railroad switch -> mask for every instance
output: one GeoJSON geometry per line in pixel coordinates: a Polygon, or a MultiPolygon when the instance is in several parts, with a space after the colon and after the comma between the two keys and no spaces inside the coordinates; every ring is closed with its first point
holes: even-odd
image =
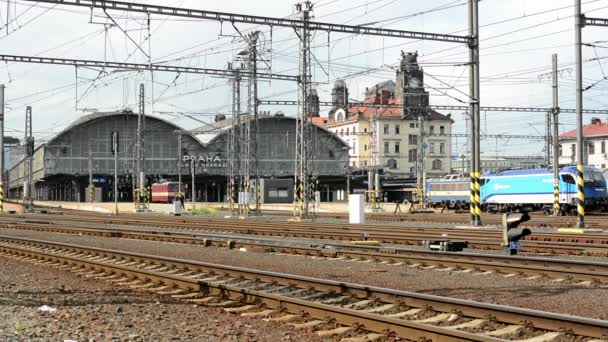
{"type": "Polygon", "coordinates": [[[423,240],[423,246],[427,249],[436,251],[463,252],[463,249],[468,247],[468,241],[463,241],[441,240],[423,240]]]}

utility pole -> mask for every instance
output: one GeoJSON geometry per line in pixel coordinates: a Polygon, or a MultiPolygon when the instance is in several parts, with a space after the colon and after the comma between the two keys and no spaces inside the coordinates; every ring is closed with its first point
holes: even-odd
{"type": "Polygon", "coordinates": [[[577,185],[578,189],[577,216],[576,228],[585,228],[584,217],[585,213],[584,208],[585,203],[584,186],[584,163],[585,165],[584,150],[583,123],[583,100],[582,93],[584,90],[582,84],[582,27],[586,25],[591,26],[599,26],[608,27],[608,19],[600,18],[592,18],[586,17],[582,14],[581,5],[581,0],[575,0],[575,46],[576,102],[577,143],[577,185]]]}
{"type": "Polygon", "coordinates": [[[119,137],[118,132],[114,131],[112,134],[112,152],[114,156],[114,191],[113,189],[114,197],[114,205],[115,203],[114,212],[116,214],[118,214],[118,164],[119,142],[119,137]]]}
{"type": "Polygon", "coordinates": [[[191,166],[190,164],[191,170],[192,179],[191,181],[192,191],[192,196],[191,200],[192,204],[192,209],[194,209],[195,197],[196,192],[195,189],[195,165],[196,161],[195,159],[191,159],[191,166]]]}
{"type": "Polygon", "coordinates": [[[552,127],[551,123],[552,119],[551,118],[552,112],[547,112],[545,116],[545,164],[548,168],[550,164],[551,166],[551,148],[552,144],[551,127],[552,127]]]}
{"type": "Polygon", "coordinates": [[[177,161],[178,177],[178,192],[182,192],[182,171],[181,173],[183,159],[182,152],[182,134],[183,133],[179,132],[177,137],[178,141],[177,161]]]}
{"type": "Polygon", "coordinates": [[[137,178],[138,180],[135,195],[139,197],[136,201],[139,205],[138,209],[147,209],[146,200],[146,195],[145,160],[145,150],[144,146],[145,124],[145,101],[144,84],[142,83],[139,88],[139,106],[137,128],[137,178]]]}
{"type": "Polygon", "coordinates": [[[420,113],[418,116],[419,133],[418,135],[419,139],[418,144],[417,165],[417,197],[419,209],[424,209],[425,205],[425,151],[427,147],[425,140],[425,130],[424,125],[425,121],[424,114],[420,113]]]}
{"type": "Polygon", "coordinates": [[[582,28],[584,20],[581,11],[581,0],[575,0],[575,66],[576,88],[576,118],[577,140],[577,196],[577,219],[576,228],[585,228],[584,218],[585,214],[584,204],[585,206],[584,183],[584,148],[583,125],[583,118],[582,111],[583,105],[582,90],[582,28]]]}
{"type": "Polygon", "coordinates": [[[5,87],[3,83],[0,86],[0,150],[2,155],[0,157],[0,214],[3,213],[4,191],[4,187],[5,183],[4,172],[4,116],[5,94],[5,87]]]}
{"type": "Polygon", "coordinates": [[[261,215],[260,190],[260,184],[258,154],[258,127],[259,129],[258,116],[259,112],[258,97],[257,61],[258,57],[257,52],[257,44],[259,36],[259,31],[256,31],[249,34],[250,40],[249,66],[248,70],[250,73],[248,103],[250,116],[253,111],[254,123],[253,155],[254,159],[254,185],[253,194],[255,201],[255,215],[261,215]]]}
{"type": "Polygon", "coordinates": [[[93,177],[93,156],[92,145],[89,141],[88,147],[89,151],[88,161],[89,181],[89,202],[92,203],[95,201],[95,191],[93,177]]]}
{"type": "MultiPolygon", "coordinates": [[[[228,157],[228,171],[227,192],[229,204],[229,215],[231,216],[237,213],[235,206],[235,197],[238,201],[236,190],[236,175],[235,175],[237,166],[236,141],[236,131],[238,127],[240,104],[240,77],[238,71],[235,71],[233,79],[231,80],[232,86],[232,102],[231,129],[227,132],[229,132],[227,144],[228,157]]],[[[239,205],[237,201],[237,206],[239,205]]]]}
{"type": "Polygon", "coordinates": [[[469,110],[471,114],[471,127],[472,159],[471,182],[471,204],[470,208],[471,218],[471,225],[476,226],[481,225],[481,214],[480,191],[481,180],[480,165],[480,84],[479,79],[480,75],[479,66],[479,32],[478,9],[478,0],[468,0],[469,22],[469,87],[470,99],[469,110]]]}
{"type": "Polygon", "coordinates": [[[32,209],[33,203],[32,193],[33,189],[33,161],[34,143],[34,139],[32,133],[32,110],[31,106],[26,106],[25,131],[25,143],[27,163],[27,175],[26,180],[24,186],[24,202],[25,208],[28,212],[32,209]]]}
{"type": "Polygon", "coordinates": [[[554,200],[553,215],[556,216],[560,214],[560,198],[559,175],[559,124],[558,120],[560,108],[559,109],[558,92],[558,73],[557,69],[558,63],[558,59],[557,54],[552,54],[552,79],[553,101],[553,118],[552,122],[553,128],[553,163],[554,185],[554,200]]]}
{"type": "Polygon", "coordinates": [[[309,30],[310,19],[310,15],[313,5],[309,0],[305,2],[296,4],[296,8],[302,18],[302,26],[298,34],[300,41],[299,72],[300,74],[298,100],[299,112],[296,121],[296,131],[294,184],[294,218],[298,220],[304,218],[308,217],[309,201],[308,156],[308,130],[306,129],[308,124],[309,106],[308,98],[310,93],[311,79],[310,28],[309,30]]]}

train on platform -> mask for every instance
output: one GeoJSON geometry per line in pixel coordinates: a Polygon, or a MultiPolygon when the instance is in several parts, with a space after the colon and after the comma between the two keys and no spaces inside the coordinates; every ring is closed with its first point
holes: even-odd
{"type": "MultiPolygon", "coordinates": [[[[484,173],[481,178],[480,199],[482,210],[488,212],[543,211],[547,213],[552,211],[554,199],[554,177],[552,169],[542,168],[540,169],[518,169],[484,173]]],[[[470,198],[470,178],[463,174],[449,175],[439,179],[429,179],[426,184],[427,198],[434,207],[444,207],[452,209],[468,209],[470,198]]],[[[601,170],[593,167],[586,166],[583,175],[584,182],[585,206],[588,211],[608,211],[608,194],[606,184],[607,182],[601,170]]],[[[576,182],[577,172],[576,166],[565,166],[559,170],[559,197],[561,214],[572,214],[576,212],[577,202],[577,186],[576,182]]]]}
{"type": "Polygon", "coordinates": [[[186,193],[186,187],[183,183],[180,190],[179,182],[175,182],[165,181],[166,182],[153,183],[151,187],[151,202],[160,203],[169,203],[178,198],[178,192],[181,191],[182,195],[186,193]]]}

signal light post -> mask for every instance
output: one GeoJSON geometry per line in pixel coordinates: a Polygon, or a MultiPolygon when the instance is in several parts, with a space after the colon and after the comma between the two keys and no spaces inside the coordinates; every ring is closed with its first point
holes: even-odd
{"type": "Polygon", "coordinates": [[[517,255],[520,248],[521,248],[520,241],[522,238],[531,234],[531,230],[527,228],[518,228],[519,224],[526,222],[530,220],[529,214],[525,213],[518,214],[514,214],[510,215],[506,214],[503,214],[503,249],[507,254],[512,255],[517,255]]]}

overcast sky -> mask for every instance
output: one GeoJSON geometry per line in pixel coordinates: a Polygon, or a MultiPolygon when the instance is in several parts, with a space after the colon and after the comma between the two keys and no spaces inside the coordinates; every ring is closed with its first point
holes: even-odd
{"type": "MultiPolygon", "coordinates": [[[[231,24],[172,17],[151,16],[151,40],[149,41],[145,15],[116,11],[107,12],[119,24],[105,29],[110,20],[102,11],[59,5],[10,0],[7,13],[7,0],[0,0],[0,54],[27,55],[147,63],[149,51],[154,63],[223,69],[244,46],[231,24]]],[[[109,111],[126,107],[137,108],[137,87],[142,81],[146,86],[147,112],[170,120],[189,130],[202,125],[184,114],[209,123],[217,111],[229,112],[230,106],[230,85],[227,80],[209,76],[154,72],[153,79],[149,72],[125,72],[101,74],[98,70],[85,69],[66,66],[9,63],[0,65],[0,82],[6,84],[7,113],[5,127],[8,134],[22,138],[25,106],[33,106],[35,135],[41,141],[59,131],[79,116],[92,110],[109,111]]],[[[574,108],[574,0],[483,0],[480,4],[481,68],[481,106],[552,106],[550,78],[538,76],[550,71],[552,53],[559,53],[560,77],[560,107],[574,108]]],[[[330,101],[331,85],[335,79],[344,78],[350,90],[351,98],[360,99],[365,88],[396,76],[392,67],[398,62],[400,51],[418,51],[420,61],[426,73],[425,81],[433,104],[462,105],[468,92],[467,48],[461,44],[316,32],[312,46],[315,60],[313,75],[322,101],[330,101]]],[[[314,21],[357,24],[406,30],[466,35],[467,31],[467,0],[316,0],[314,4],[314,21]]],[[[268,62],[259,66],[275,73],[298,74],[298,40],[292,29],[236,24],[241,34],[259,29],[264,35],[263,56],[268,62]]],[[[213,1],[165,0],[140,1],[153,4],[277,17],[294,17],[294,1],[277,0],[255,1],[235,0],[213,1]]],[[[540,113],[506,113],[482,112],[482,130],[489,134],[524,134],[537,136],[544,134],[544,115],[540,113]]],[[[583,42],[593,45],[583,47],[584,86],[592,85],[608,75],[608,28],[588,27],[583,30],[583,42]]],[[[482,144],[483,155],[542,155],[543,141],[516,139],[487,139],[482,144]]],[[[297,99],[297,89],[294,83],[274,80],[260,83],[260,99],[297,99]]],[[[608,81],[602,81],[584,93],[584,107],[591,109],[608,109],[608,81]]],[[[590,17],[608,17],[608,0],[583,0],[583,11],[590,17]]],[[[575,128],[574,114],[562,114],[560,130],[565,131],[575,128]]],[[[465,113],[452,112],[456,122],[454,133],[465,133],[465,113]]],[[[465,138],[455,139],[454,156],[464,153],[465,138]]],[[[294,107],[262,107],[261,110],[282,110],[288,115],[294,115],[294,107]]]]}

